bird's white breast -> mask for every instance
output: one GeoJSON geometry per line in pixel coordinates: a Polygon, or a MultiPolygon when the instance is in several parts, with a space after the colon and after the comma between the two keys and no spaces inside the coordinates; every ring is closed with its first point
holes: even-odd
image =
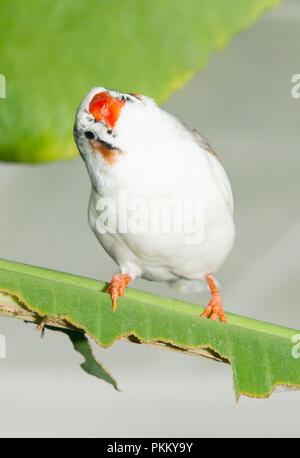
{"type": "MultiPolygon", "coordinates": [[[[158,142],[157,136],[145,142],[145,138],[134,138],[128,150],[120,160],[112,169],[110,175],[104,177],[97,191],[92,188],[89,209],[89,223],[102,245],[118,264],[123,273],[128,273],[134,278],[140,276],[151,280],[166,281],[180,278],[202,280],[206,274],[215,272],[225,260],[232,246],[234,238],[233,209],[231,188],[223,167],[215,157],[197,144],[188,131],[183,130],[181,134],[170,139],[167,128],[164,137],[163,132],[158,142]],[[127,204],[139,200],[149,209],[154,198],[174,202],[174,199],[200,201],[197,212],[192,216],[200,220],[202,233],[197,243],[187,243],[187,233],[155,233],[151,232],[145,233],[120,232],[117,227],[115,232],[100,233],[96,224],[103,213],[103,204],[101,210],[101,200],[109,198],[112,204],[111,212],[118,218],[121,212],[124,219],[124,208],[117,204],[121,193],[127,196],[127,204]]],[[[132,215],[128,212],[128,219],[132,215]]]]}

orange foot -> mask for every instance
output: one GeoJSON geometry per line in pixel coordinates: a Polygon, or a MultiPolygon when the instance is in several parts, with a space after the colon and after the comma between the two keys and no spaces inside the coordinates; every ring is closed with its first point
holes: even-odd
{"type": "Polygon", "coordinates": [[[107,293],[111,294],[113,305],[113,311],[115,311],[117,306],[117,298],[119,297],[123,297],[124,295],[124,291],[125,287],[127,287],[131,280],[131,276],[127,274],[114,274],[112,278],[111,283],[109,287],[106,292],[107,293]]]}
{"type": "Polygon", "coordinates": [[[227,323],[223,309],[222,303],[222,299],[215,284],[214,280],[212,275],[208,275],[207,274],[206,279],[210,287],[211,292],[212,296],[208,306],[207,307],[202,315],[203,319],[209,316],[210,314],[210,319],[212,320],[216,320],[218,316],[223,323],[227,323]]]}

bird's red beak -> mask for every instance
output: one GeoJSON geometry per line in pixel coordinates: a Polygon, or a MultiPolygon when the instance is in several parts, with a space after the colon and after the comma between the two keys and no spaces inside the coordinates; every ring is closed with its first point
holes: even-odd
{"type": "Polygon", "coordinates": [[[105,121],[113,129],[120,115],[121,110],[126,101],[120,100],[113,97],[107,92],[104,91],[96,94],[91,101],[89,105],[89,111],[94,117],[97,121],[105,121]]]}

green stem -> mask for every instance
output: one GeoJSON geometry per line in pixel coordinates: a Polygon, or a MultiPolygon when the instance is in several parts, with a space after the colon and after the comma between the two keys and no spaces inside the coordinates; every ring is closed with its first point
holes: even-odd
{"type": "MultiPolygon", "coordinates": [[[[10,270],[9,271],[21,273],[71,285],[99,292],[104,292],[107,285],[107,283],[93,279],[43,268],[0,259],[0,269],[10,270]]],[[[192,315],[200,315],[204,308],[198,305],[157,295],[128,288],[126,291],[126,297],[161,307],[167,308],[192,315]]],[[[299,331],[265,322],[229,313],[225,313],[229,324],[272,335],[290,339],[299,331]]]]}

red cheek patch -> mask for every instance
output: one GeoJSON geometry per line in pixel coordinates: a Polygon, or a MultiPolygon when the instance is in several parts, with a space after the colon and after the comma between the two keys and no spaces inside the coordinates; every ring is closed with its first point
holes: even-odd
{"type": "Polygon", "coordinates": [[[97,121],[105,121],[113,129],[120,115],[121,110],[123,106],[126,102],[123,100],[116,99],[109,94],[109,93],[104,91],[99,93],[94,96],[89,105],[89,111],[94,117],[97,121]]]}

